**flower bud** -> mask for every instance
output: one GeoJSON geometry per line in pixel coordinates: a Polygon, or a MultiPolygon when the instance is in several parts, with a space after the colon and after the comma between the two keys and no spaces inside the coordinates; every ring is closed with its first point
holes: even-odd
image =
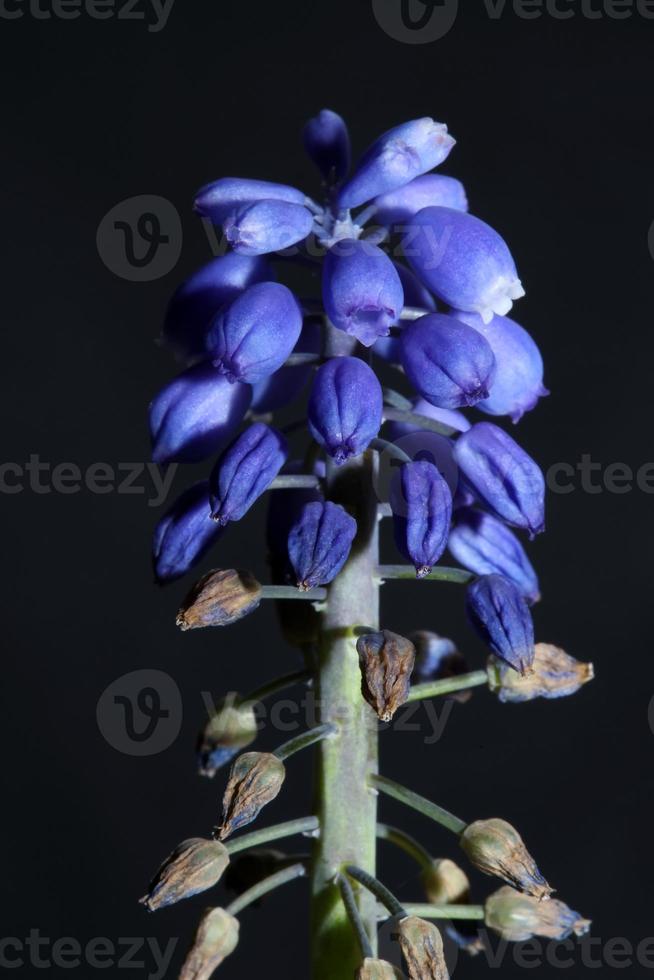
{"type": "Polygon", "coordinates": [[[468,508],[461,508],[456,512],[455,523],[448,540],[448,549],[454,558],[465,568],[478,575],[499,574],[513,583],[529,603],[535,603],[540,597],[538,577],[520,541],[502,522],[488,513],[468,508]]]}
{"type": "Polygon", "coordinates": [[[178,980],[209,980],[226,957],[234,951],[238,943],[240,925],[239,920],[220,907],[206,910],[200,921],[193,944],[182,966],[178,980]]]}
{"type": "Polygon", "coordinates": [[[303,132],[303,143],[307,154],[320,171],[325,181],[332,183],[342,180],[348,172],[350,160],[350,139],[346,123],[341,116],[329,109],[324,109],[306,123],[303,132]]]}
{"type": "Polygon", "coordinates": [[[249,614],[257,608],[261,599],[261,586],[249,571],[230,569],[213,570],[200,579],[193,587],[185,599],[177,615],[176,624],[183,630],[229,625],[249,614]]]}
{"type": "Polygon", "coordinates": [[[378,337],[388,335],[390,327],[396,323],[404,304],[404,295],[399,275],[392,261],[381,248],[371,243],[359,240],[343,239],[334,244],[326,255],[323,266],[322,288],[325,311],[333,324],[368,347],[372,345],[378,337]]]}
{"type": "Polygon", "coordinates": [[[297,521],[291,529],[288,540],[288,553],[296,575],[298,587],[303,591],[330,583],[337,575],[347,560],[357,529],[356,521],[340,505],[327,501],[309,503],[304,506],[297,521]]]}
{"type": "Polygon", "coordinates": [[[377,435],[382,421],[383,396],[380,383],[371,368],[357,357],[334,357],[321,366],[316,373],[308,404],[308,416],[309,428],[313,437],[338,464],[363,452],[377,435]]]}
{"type": "Polygon", "coordinates": [[[254,384],[266,378],[282,366],[299,339],[302,327],[302,315],[299,305],[292,292],[284,285],[273,282],[262,282],[252,286],[235,299],[233,303],[218,313],[208,331],[206,345],[214,366],[232,383],[239,381],[254,384]]]}
{"type": "Polygon", "coordinates": [[[498,818],[479,820],[467,826],[460,839],[460,845],[475,868],[488,875],[498,877],[527,894],[539,899],[548,899],[553,891],[541,874],[534,860],[528,852],[518,832],[507,822],[498,818]]]}
{"type": "Polygon", "coordinates": [[[490,345],[479,332],[449,316],[435,313],[422,317],[406,326],[401,335],[401,354],[403,367],[411,383],[421,396],[438,407],[454,409],[473,405],[487,397],[492,386],[495,370],[495,360],[490,345]]]}
{"type": "Polygon", "coordinates": [[[483,422],[475,424],[457,439],[454,449],[454,457],[466,480],[480,500],[497,516],[514,526],[528,530],[531,538],[544,530],[544,505],[545,483],[542,472],[534,461],[508,434],[492,423],[483,422]]]}
{"type": "Polygon", "coordinates": [[[278,474],[287,457],[287,441],[281,433],[260,421],[251,425],[224,451],[210,475],[212,518],[221,525],[241,519],[278,474]]]}
{"type": "Polygon", "coordinates": [[[523,676],[518,674],[500,661],[491,658],[488,665],[489,687],[492,692],[497,693],[500,701],[506,703],[517,703],[531,700],[538,697],[553,699],[572,695],[595,676],[593,664],[578,661],[563,650],[550,644],[538,643],[534,647],[535,653],[531,671],[523,676]]]}
{"type": "Polygon", "coordinates": [[[452,496],[448,485],[436,466],[425,459],[401,465],[399,473],[399,489],[395,480],[391,490],[391,506],[393,513],[395,538],[398,548],[411,559],[415,566],[417,577],[421,578],[428,574],[444,552],[447,542],[452,513],[452,496]]]}
{"type": "Polygon", "coordinates": [[[408,183],[416,177],[433,169],[445,160],[456,141],[447,133],[447,126],[426,117],[402,124],[387,131],[372,144],[362,157],[353,175],[343,188],[337,201],[341,208],[351,209],[365,203],[375,197],[389,192],[408,183]]]}
{"type": "Polygon", "coordinates": [[[408,971],[410,980],[450,980],[444,956],[442,937],[438,929],[434,924],[414,916],[410,916],[401,920],[399,924],[399,940],[403,955],[408,971]]]}
{"type": "Polygon", "coordinates": [[[446,303],[457,310],[479,313],[484,322],[489,322],[493,314],[504,315],[511,309],[513,301],[524,295],[524,290],[518,277],[514,261],[505,242],[488,224],[469,214],[447,207],[428,207],[419,212],[411,219],[403,250],[420,279],[446,303]]]}
{"type": "Polygon", "coordinates": [[[312,230],[314,218],[311,212],[301,205],[278,200],[263,200],[244,205],[226,218],[223,224],[223,229],[228,242],[237,253],[245,255],[261,255],[286,249],[306,238],[312,230]]]}
{"type": "Polygon", "coordinates": [[[218,882],[229,863],[229,857],[226,847],[217,841],[200,838],[192,838],[182,842],[164,862],[151,882],[147,894],[139,901],[151,912],[176,903],[183,899],[191,897],[212,887],[218,882]]]}
{"type": "Polygon", "coordinates": [[[223,532],[210,517],[209,485],[207,480],[199,482],[182,493],[158,523],[154,531],[152,547],[153,564],[156,580],[161,584],[170,582],[186,574],[202,557],[223,532]]]}
{"type": "Polygon", "coordinates": [[[355,980],[401,980],[402,974],[387,962],[379,959],[367,957],[357,971],[355,980]]]}
{"type": "MultiPolygon", "coordinates": [[[[470,668],[465,658],[459,651],[453,641],[430,631],[418,630],[409,634],[409,638],[416,648],[416,661],[414,671],[414,676],[417,681],[424,682],[450,678],[459,676],[468,672],[470,668]]],[[[464,690],[450,693],[448,697],[463,703],[467,702],[472,696],[472,690],[464,690]]]]}
{"type": "Polygon", "coordinates": [[[494,653],[516,671],[524,675],[534,661],[534,631],[532,617],[525,600],[515,585],[500,575],[492,574],[478,578],[467,587],[466,604],[469,619],[481,637],[494,653]]]}
{"type": "Polygon", "coordinates": [[[232,693],[225,696],[217,706],[199,736],[197,749],[200,775],[212,778],[221,767],[232,761],[235,756],[254,741],[257,735],[257,722],[253,706],[251,702],[241,703],[238,694],[232,693]]]}
{"type": "Polygon", "coordinates": [[[436,859],[422,873],[423,884],[429,903],[438,905],[443,904],[466,904],[469,898],[470,890],[470,883],[466,874],[456,863],[449,859],[436,859]]]}
{"type": "Polygon", "coordinates": [[[206,185],[198,191],[194,203],[194,210],[202,216],[209,218],[214,224],[222,224],[227,217],[244,205],[263,200],[273,200],[284,201],[302,206],[306,200],[304,193],[297,189],[287,185],[261,180],[237,178],[223,178],[206,185]]]}
{"type": "Polygon", "coordinates": [[[251,388],[241,384],[230,385],[210,364],[199,364],[187,370],[175,378],[158,393],[150,404],[149,413],[153,461],[162,464],[173,462],[197,462],[205,459],[220,448],[240,424],[251,402],[251,388]]]}
{"type": "Polygon", "coordinates": [[[437,206],[464,211],[468,211],[468,202],[463,184],[455,178],[443,175],[429,173],[416,178],[409,183],[395,190],[375,198],[373,203],[376,209],[374,220],[383,226],[399,226],[409,221],[413,216],[426,207],[437,206]]]}
{"type": "Polygon", "coordinates": [[[255,820],[262,808],[277,797],[285,778],[285,765],[272,753],[248,752],[238,757],[233,764],[223,799],[223,812],[222,823],[216,832],[220,840],[224,840],[237,830],[255,820]]]}
{"type": "Polygon", "coordinates": [[[583,936],[589,931],[591,923],[572,910],[562,901],[554,899],[545,902],[537,898],[522,894],[511,887],[504,886],[490,896],[485,903],[485,924],[495,932],[504,940],[510,942],[524,942],[536,936],[540,936],[557,941],[565,940],[572,935],[583,936]]]}
{"type": "Polygon", "coordinates": [[[388,630],[379,631],[358,637],[357,644],[362,680],[362,695],[383,722],[390,721],[398,708],[406,702],[410,689],[410,681],[415,659],[415,648],[409,640],[388,630]]]}

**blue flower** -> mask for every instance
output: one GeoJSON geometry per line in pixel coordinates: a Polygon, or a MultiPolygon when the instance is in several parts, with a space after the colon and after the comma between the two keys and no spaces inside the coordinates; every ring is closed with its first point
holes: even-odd
{"type": "Polygon", "coordinates": [[[378,337],[387,335],[391,326],[396,323],[404,303],[404,295],[399,275],[393,263],[379,247],[364,241],[346,239],[338,242],[327,252],[323,268],[323,300],[327,315],[335,326],[358,339],[364,346],[371,346],[378,337]]]}
{"type": "Polygon", "coordinates": [[[236,252],[246,255],[261,255],[289,248],[306,238],[312,230],[314,218],[311,212],[301,205],[279,200],[263,200],[253,203],[244,205],[225,219],[223,227],[227,240],[236,252]]]}
{"type": "Polygon", "coordinates": [[[276,200],[301,205],[305,204],[306,198],[303,192],[291,186],[268,181],[239,178],[221,178],[202,187],[195,196],[194,210],[202,216],[209,218],[214,224],[221,224],[243,206],[264,200],[276,200]]]}
{"type": "Polygon", "coordinates": [[[331,359],[319,368],[314,379],[308,406],[308,419],[310,432],[316,440],[338,464],[350,458],[363,452],[377,435],[382,421],[383,396],[380,383],[371,368],[357,357],[337,357],[331,359]]]}
{"type": "Polygon", "coordinates": [[[222,454],[210,476],[211,500],[211,517],[221,525],[241,519],[278,474],[287,457],[287,446],[284,435],[260,421],[249,426],[222,454]]]}
{"type": "Polygon", "coordinates": [[[515,585],[501,575],[492,574],[480,577],[468,586],[466,602],[469,619],[479,634],[494,653],[516,671],[523,674],[530,668],[534,660],[534,633],[532,617],[524,597],[515,585]]]}
{"type": "Polygon", "coordinates": [[[393,511],[395,536],[397,547],[413,561],[418,579],[428,574],[444,552],[447,542],[452,513],[452,496],[448,485],[436,466],[424,459],[401,465],[399,473],[399,488],[393,486],[391,494],[391,507],[393,511]]]}
{"type": "Polygon", "coordinates": [[[413,216],[426,207],[435,206],[447,207],[467,212],[468,205],[465,189],[460,181],[452,177],[438,174],[426,174],[413,180],[400,188],[375,198],[373,205],[375,209],[374,220],[380,224],[387,226],[401,226],[410,220],[413,216]]]}
{"type": "Polygon", "coordinates": [[[343,179],[348,172],[350,160],[350,140],[347,127],[341,116],[329,109],[323,109],[317,116],[309,120],[303,129],[303,140],[305,149],[308,155],[318,168],[326,182],[334,183],[343,179]]]}
{"type": "Polygon", "coordinates": [[[152,557],[154,570],[157,581],[161,584],[172,581],[182,576],[198,563],[206,552],[217,540],[224,530],[210,518],[209,484],[207,480],[203,480],[186,490],[160,520],[155,528],[152,545],[152,557]]]}
{"type": "Polygon", "coordinates": [[[291,528],[288,539],[288,553],[297,578],[298,587],[305,591],[320,585],[326,585],[334,579],[347,560],[357,529],[356,521],[340,505],[328,501],[307,503],[302,509],[298,520],[291,528]]]}
{"type": "Polygon", "coordinates": [[[500,574],[514,583],[529,602],[536,602],[540,597],[538,577],[520,541],[502,522],[490,514],[477,510],[462,508],[456,512],[454,525],[448,541],[448,548],[453,557],[466,568],[478,575],[500,574]]]}

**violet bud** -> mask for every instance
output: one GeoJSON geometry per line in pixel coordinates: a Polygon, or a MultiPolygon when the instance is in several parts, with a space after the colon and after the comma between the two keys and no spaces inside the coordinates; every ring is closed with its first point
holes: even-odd
{"type": "MultiPolygon", "coordinates": [[[[470,427],[470,423],[461,411],[436,407],[426,400],[420,397],[412,399],[411,412],[424,417],[429,420],[440,422],[458,432],[467,431],[470,427]]],[[[386,437],[389,441],[394,442],[406,435],[416,432],[425,431],[420,425],[413,422],[399,422],[393,421],[387,424],[386,437]]]]}
{"type": "Polygon", "coordinates": [[[254,611],[261,601],[261,586],[251,573],[243,570],[227,569],[211,571],[197,582],[186,597],[177,615],[176,623],[183,631],[200,628],[229,625],[254,611]]]}
{"type": "Polygon", "coordinates": [[[238,829],[254,821],[263,807],[277,797],[285,778],[285,765],[272,753],[248,752],[238,757],[233,763],[223,801],[223,811],[222,824],[217,830],[217,835],[222,841],[238,829]]]}
{"type": "Polygon", "coordinates": [[[399,471],[399,489],[395,480],[391,490],[391,507],[393,511],[395,538],[399,550],[408,556],[415,565],[417,577],[421,578],[428,574],[444,552],[447,543],[452,513],[452,498],[449,486],[435,465],[425,460],[417,460],[402,465],[399,471]]]}
{"type": "Polygon", "coordinates": [[[232,761],[235,756],[255,740],[257,733],[257,720],[252,702],[243,702],[237,693],[226,694],[216,706],[199,736],[197,749],[200,775],[212,778],[221,767],[232,761]]]}
{"type": "Polygon", "coordinates": [[[497,694],[500,701],[506,703],[517,703],[531,700],[538,697],[546,699],[556,699],[574,694],[586,683],[594,678],[593,664],[578,661],[563,650],[551,644],[539,643],[535,645],[535,654],[531,671],[522,677],[496,658],[490,658],[488,666],[489,687],[491,691],[497,694]]]}
{"type": "Polygon", "coordinates": [[[209,364],[199,364],[177,376],[158,393],[150,404],[149,415],[153,462],[161,464],[172,462],[199,462],[219,449],[240,424],[251,402],[251,388],[241,384],[232,385],[209,364]]]}
{"type": "Polygon", "coordinates": [[[182,842],[163,863],[149,886],[148,892],[140,901],[150,912],[168,906],[211,888],[219,881],[229,862],[229,856],[226,847],[217,841],[200,838],[192,838],[182,842]]]}
{"type": "Polygon", "coordinates": [[[306,123],[303,132],[304,147],[309,157],[318,168],[326,182],[333,183],[341,181],[348,172],[350,160],[350,139],[346,123],[340,115],[330,109],[323,109],[306,123]]]}
{"type": "Polygon", "coordinates": [[[287,457],[287,441],[280,432],[260,422],[251,425],[224,451],[210,475],[212,518],[222,525],[241,519],[278,474],[287,457]]]}
{"type": "Polygon", "coordinates": [[[447,126],[426,117],[407,122],[388,130],[373,143],[362,157],[353,175],[343,188],[337,201],[341,208],[350,209],[363,204],[375,197],[389,192],[408,183],[416,177],[433,169],[445,160],[456,141],[447,133],[447,126]]]}
{"type": "Polygon", "coordinates": [[[327,501],[309,503],[304,506],[297,521],[290,530],[288,541],[288,553],[297,578],[298,589],[307,591],[317,586],[328,584],[335,578],[347,560],[357,529],[356,521],[340,505],[327,501]]]}
{"type": "Polygon", "coordinates": [[[458,437],[454,447],[454,458],[469,486],[483,503],[497,516],[513,526],[527,530],[532,538],[544,530],[544,509],[545,481],[541,470],[531,457],[504,431],[492,423],[483,422],[474,424],[469,430],[458,437]]]}
{"type": "Polygon", "coordinates": [[[508,886],[504,886],[490,896],[485,903],[485,924],[504,940],[510,942],[524,942],[538,936],[557,941],[563,941],[572,935],[582,936],[588,933],[591,924],[589,920],[584,919],[560,900],[554,899],[545,902],[529,895],[525,895],[508,886]]]}
{"type": "Polygon", "coordinates": [[[303,192],[291,186],[262,180],[239,178],[223,178],[203,186],[195,197],[194,210],[202,216],[208,218],[215,224],[222,224],[224,220],[242,206],[264,200],[276,200],[301,205],[305,204],[306,198],[303,192]]]}
{"type": "Polygon", "coordinates": [[[470,896],[470,882],[465,872],[453,861],[449,859],[436,859],[422,871],[423,886],[429,903],[438,905],[443,904],[467,904],[470,896]]]}
{"type": "MultiPolygon", "coordinates": [[[[457,677],[469,672],[470,669],[466,660],[453,641],[430,631],[418,630],[409,634],[409,638],[416,648],[416,661],[414,674],[417,681],[424,682],[457,677]]],[[[461,690],[447,696],[464,704],[472,697],[472,690],[461,690]]]]}
{"type": "Polygon", "coordinates": [[[534,631],[532,617],[526,602],[519,590],[512,582],[498,574],[489,574],[476,579],[467,589],[466,604],[469,619],[481,637],[495,654],[512,668],[522,674],[527,672],[534,660],[534,631]]]}
{"type": "Polygon", "coordinates": [[[524,290],[518,277],[514,261],[504,240],[486,223],[467,213],[446,207],[428,207],[417,213],[409,223],[409,229],[404,241],[404,252],[410,263],[423,282],[446,303],[457,310],[479,313],[485,323],[495,314],[507,315],[514,301],[524,295],[524,290]]]}
{"type": "Polygon", "coordinates": [[[182,966],[178,980],[209,980],[227,956],[235,950],[238,944],[240,925],[238,919],[220,907],[207,909],[200,921],[193,944],[182,966]]]}
{"type": "Polygon", "coordinates": [[[404,327],[401,336],[401,353],[403,367],[412,385],[426,400],[439,407],[454,409],[474,405],[488,396],[492,386],[495,370],[495,360],[490,345],[479,332],[450,316],[435,313],[424,316],[404,327]]]}
{"type": "Polygon", "coordinates": [[[463,184],[453,177],[430,173],[418,177],[402,187],[376,198],[373,203],[375,210],[374,220],[384,226],[398,226],[406,223],[416,214],[426,207],[437,206],[463,211],[468,211],[468,202],[463,184]]]}
{"type": "Polygon", "coordinates": [[[541,874],[517,831],[507,822],[498,817],[485,820],[479,820],[467,826],[460,839],[460,845],[475,868],[485,874],[500,878],[521,891],[538,899],[548,899],[553,891],[541,874]]]}
{"type": "Polygon", "coordinates": [[[308,404],[308,423],[312,436],[338,464],[363,452],[377,435],[382,421],[383,396],[381,386],[373,370],[357,357],[334,357],[320,367],[315,376],[308,404]]]}
{"type": "Polygon", "coordinates": [[[540,597],[538,577],[520,541],[502,522],[489,513],[462,507],[455,513],[455,523],[448,540],[448,549],[454,558],[465,568],[478,575],[499,574],[510,580],[519,590],[528,602],[535,603],[540,597]]]}
{"type": "Polygon", "coordinates": [[[198,483],[184,491],[157,524],[153,535],[152,556],[156,580],[161,584],[172,581],[182,576],[198,563],[214,542],[220,537],[222,530],[210,517],[209,485],[207,480],[198,483]]]}
{"type": "Polygon", "coordinates": [[[368,348],[378,337],[388,335],[390,327],[396,323],[404,304],[404,295],[399,275],[392,261],[381,248],[368,242],[351,239],[341,239],[326,254],[323,266],[322,288],[325,310],[332,323],[338,328],[355,337],[368,348]]]}
{"type": "Polygon", "coordinates": [[[534,409],[540,397],[550,394],[543,384],[543,362],[539,349],[527,331],[513,320],[502,316],[494,316],[487,324],[476,314],[453,311],[454,316],[480,332],[488,342],[495,357],[496,369],[490,396],[478,403],[476,407],[489,415],[508,415],[515,424],[524,413],[534,409]]]}
{"type": "Polygon", "coordinates": [[[282,367],[298,340],[302,329],[302,313],[296,298],[286,286],[273,282],[262,282],[252,286],[235,299],[231,305],[219,312],[211,324],[207,335],[206,346],[215,367],[232,383],[239,381],[255,385],[282,367]]]}
{"type": "Polygon", "coordinates": [[[232,301],[244,290],[255,283],[274,278],[265,258],[240,255],[233,251],[213,259],[190,276],[174,293],[167,310],[163,330],[163,340],[172,347],[180,357],[190,360],[206,357],[206,337],[212,320],[223,305],[232,301]]]}
{"type": "Polygon", "coordinates": [[[362,680],[362,695],[382,721],[390,721],[398,708],[407,701],[410,689],[410,680],[415,660],[415,649],[412,643],[404,637],[387,630],[363,635],[358,638],[357,643],[362,680]]]}
{"type": "MultiPolygon", "coordinates": [[[[275,411],[289,404],[299,396],[312,372],[311,363],[296,365],[284,366],[271,375],[254,385],[251,408],[254,413],[263,414],[275,411]]],[[[309,320],[304,326],[293,353],[306,353],[319,354],[322,346],[321,328],[318,322],[309,320]]]]}
{"type": "Polygon", "coordinates": [[[357,971],[355,976],[355,980],[401,980],[403,974],[389,963],[380,959],[367,957],[357,971]]]}
{"type": "Polygon", "coordinates": [[[407,967],[410,980],[449,980],[449,973],[446,965],[441,934],[437,927],[433,924],[415,916],[410,916],[401,920],[399,924],[399,940],[403,956],[407,967]]]}
{"type": "Polygon", "coordinates": [[[278,251],[291,247],[306,238],[311,232],[314,220],[311,212],[301,205],[279,200],[262,200],[254,203],[245,205],[226,218],[223,225],[223,229],[228,242],[237,253],[245,255],[261,255],[278,251]]]}

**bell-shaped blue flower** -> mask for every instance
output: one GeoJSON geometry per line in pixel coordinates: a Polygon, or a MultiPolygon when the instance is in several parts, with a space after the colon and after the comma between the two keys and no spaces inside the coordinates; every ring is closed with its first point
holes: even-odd
{"type": "Polygon", "coordinates": [[[152,459],[158,463],[201,461],[219,449],[229,438],[241,422],[250,404],[252,394],[250,387],[239,383],[232,385],[210,364],[195,365],[176,377],[158,393],[150,404],[149,415],[152,444],[152,459]]]}
{"type": "Polygon", "coordinates": [[[344,239],[337,242],[328,252],[324,260],[322,284],[323,299],[326,312],[332,323],[338,328],[355,337],[366,346],[371,346],[378,337],[388,335],[390,326],[396,323],[404,304],[404,295],[399,275],[393,263],[382,249],[375,245],[361,240],[344,239]]]}
{"type": "Polygon", "coordinates": [[[156,579],[161,584],[172,581],[186,574],[202,557],[223,532],[222,528],[210,519],[209,481],[204,480],[187,489],[175,502],[158,523],[153,534],[152,553],[153,565],[156,579]]]}
{"type": "Polygon", "coordinates": [[[227,217],[243,206],[263,200],[278,200],[300,205],[305,203],[306,197],[303,192],[291,186],[263,180],[240,178],[221,178],[202,187],[195,196],[194,210],[203,217],[209,218],[214,224],[222,224],[227,217]]]}
{"type": "Polygon", "coordinates": [[[490,415],[508,415],[515,424],[524,413],[534,408],[540,397],[550,394],[543,384],[543,361],[538,347],[527,331],[513,320],[502,316],[495,316],[485,325],[479,315],[453,311],[453,315],[481,333],[489,343],[495,357],[496,371],[490,396],[478,403],[477,408],[490,415]]]}
{"type": "Polygon", "coordinates": [[[346,123],[340,115],[330,109],[323,109],[305,125],[303,132],[304,147],[308,155],[320,171],[325,181],[329,183],[339,182],[346,176],[350,161],[350,139],[346,123]]]}
{"type": "MultiPolygon", "coordinates": [[[[275,411],[289,404],[298,397],[311,374],[312,368],[310,363],[282,367],[273,374],[256,383],[253,388],[252,411],[261,414],[275,411]]],[[[308,320],[303,327],[300,337],[292,353],[319,354],[322,346],[322,338],[321,325],[316,321],[308,320]]]]}
{"type": "Polygon", "coordinates": [[[288,539],[288,553],[297,578],[298,587],[304,591],[330,583],[336,576],[347,560],[357,529],[356,521],[341,506],[330,501],[308,503],[303,507],[298,520],[291,528],[288,539]]]}
{"type": "MultiPolygon", "coordinates": [[[[404,306],[423,309],[427,312],[436,312],[436,304],[432,296],[412,271],[402,264],[394,261],[393,263],[399,275],[404,295],[404,306]]],[[[401,323],[396,334],[378,338],[373,347],[374,354],[390,363],[400,364],[401,358],[400,334],[402,327],[401,323]]]]}
{"type": "Polygon", "coordinates": [[[543,475],[537,464],[508,434],[492,423],[482,422],[474,425],[457,439],[454,449],[454,457],[463,474],[466,481],[479,499],[497,516],[514,526],[527,530],[532,538],[544,530],[544,509],[545,483],[543,475]]]}
{"type": "Polygon", "coordinates": [[[376,198],[372,203],[375,208],[374,221],[385,226],[395,226],[396,230],[403,231],[402,227],[416,214],[424,208],[434,206],[446,207],[467,212],[468,204],[466,193],[462,183],[455,178],[439,174],[423,174],[402,187],[376,198]]]}
{"type": "Polygon", "coordinates": [[[418,579],[428,574],[444,552],[447,542],[452,514],[452,496],[448,485],[436,466],[424,459],[401,465],[399,475],[391,489],[391,508],[393,512],[396,545],[415,565],[418,579]]]}
{"type": "Polygon", "coordinates": [[[338,464],[363,452],[378,434],[382,419],[383,397],[381,386],[375,374],[367,364],[355,357],[334,357],[320,367],[315,376],[308,404],[308,419],[310,432],[314,438],[338,464]]]}
{"type": "Polygon", "coordinates": [[[251,286],[218,314],[212,323],[207,336],[206,345],[215,367],[232,383],[238,381],[254,384],[266,378],[281,367],[298,341],[302,327],[302,312],[294,295],[286,286],[273,282],[263,282],[251,286]]]}
{"type": "Polygon", "coordinates": [[[211,506],[211,517],[221,525],[241,519],[261,494],[265,492],[284,464],[288,454],[286,439],[281,433],[260,421],[249,426],[221,455],[210,476],[211,506]]]}
{"type": "Polygon", "coordinates": [[[313,214],[302,205],[279,200],[263,200],[250,204],[246,204],[227,217],[222,225],[227,241],[237,253],[247,255],[261,255],[278,251],[291,247],[306,238],[311,232],[313,225],[313,214]]]}
{"type": "Polygon", "coordinates": [[[350,209],[365,203],[373,198],[391,191],[406,184],[415,178],[433,169],[445,160],[456,141],[447,133],[447,126],[425,117],[402,124],[386,132],[373,143],[362,157],[353,175],[343,188],[337,201],[341,208],[350,209]]]}
{"type": "Polygon", "coordinates": [[[478,313],[486,323],[496,314],[505,316],[511,308],[513,301],[524,295],[524,290],[518,277],[514,261],[506,244],[497,232],[481,220],[467,213],[444,207],[428,207],[417,213],[411,220],[403,245],[405,255],[420,278],[435,294],[456,310],[478,313]]]}
{"type": "Polygon", "coordinates": [[[409,380],[422,397],[438,407],[454,409],[473,405],[488,396],[494,379],[495,361],[491,347],[479,332],[452,317],[441,314],[429,314],[405,326],[401,335],[401,353],[403,366],[409,380]]]}
{"type": "Polygon", "coordinates": [[[467,613],[472,624],[485,642],[496,655],[514,669],[523,675],[534,662],[534,633],[532,617],[524,597],[514,584],[499,574],[481,576],[468,586],[466,598],[467,613]]]}
{"type": "Polygon", "coordinates": [[[499,574],[513,582],[528,601],[534,604],[540,597],[538,577],[520,541],[502,522],[490,514],[477,510],[464,508],[456,512],[455,523],[448,540],[448,548],[453,557],[465,568],[478,575],[499,574]]]}
{"type": "Polygon", "coordinates": [[[266,259],[259,256],[248,256],[230,253],[213,259],[198,270],[179,286],[172,297],[167,310],[161,338],[181,357],[189,361],[206,358],[206,338],[210,323],[223,305],[231,302],[244,290],[255,283],[274,278],[266,259]]]}

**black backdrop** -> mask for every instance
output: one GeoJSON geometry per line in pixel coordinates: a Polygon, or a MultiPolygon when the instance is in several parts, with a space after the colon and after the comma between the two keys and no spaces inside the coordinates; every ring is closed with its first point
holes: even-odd
{"type": "MultiPolygon", "coordinates": [[[[51,470],[64,461],[81,468],[148,460],[145,404],[174,369],[168,354],[154,344],[168,297],[179,279],[210,256],[208,241],[188,206],[195,187],[222,174],[240,174],[307,184],[314,179],[298,143],[301,123],[324,105],[347,115],[358,151],[389,125],[424,113],[447,122],[459,142],[445,169],[465,181],[473,211],[500,229],[510,242],[528,293],[515,312],[542,346],[551,396],[520,424],[518,438],[546,467],[593,458],[596,493],[576,474],[569,494],[549,494],[548,532],[532,546],[545,597],[536,612],[537,634],[596,664],[597,680],[572,699],[505,708],[482,693],[453,711],[440,741],[426,747],[426,729],[381,737],[384,769],[467,818],[500,814],[521,828],[546,875],[568,902],[594,919],[592,957],[607,971],[623,936],[634,946],[654,932],[650,912],[652,747],[648,708],[654,689],[651,661],[651,495],[642,487],[606,487],[606,467],[619,461],[636,470],[654,459],[651,437],[651,289],[653,266],[647,235],[653,219],[651,72],[654,23],[638,12],[617,20],[610,5],[566,5],[576,16],[527,19],[509,5],[494,19],[482,3],[467,3],[445,37],[423,45],[397,40],[380,26],[369,2],[213,4],[177,0],[163,30],[150,31],[143,20],[40,18],[38,8],[15,7],[24,16],[0,22],[3,86],[3,461],[23,466],[34,453],[52,469],[36,481],[5,467],[2,499],[4,831],[1,883],[6,957],[22,960],[15,976],[40,976],[35,947],[17,946],[39,929],[41,958],[51,959],[57,938],[106,939],[118,950],[124,937],[180,938],[168,976],[174,976],[203,899],[149,917],[136,903],[153,868],[179,839],[206,832],[217,817],[223,781],[203,782],[194,773],[193,742],[205,712],[200,691],[244,690],[296,664],[295,652],[280,639],[270,607],[227,631],[182,635],[173,617],[186,583],[157,591],[151,580],[148,539],[157,517],[150,479],[138,476],[135,492],[56,492],[51,470]],[[106,686],[135,669],[162,670],[178,684],[184,709],[179,735],[168,748],[143,759],[120,752],[99,732],[95,709],[106,686]],[[176,268],[149,282],[133,282],[109,270],[95,246],[100,219],[119,201],[143,194],[164,196],[182,216],[183,242],[176,268]]],[[[297,883],[243,919],[241,948],[219,975],[307,977],[305,886],[297,883]]],[[[456,587],[397,584],[384,592],[384,622],[398,631],[427,626],[455,636],[478,665],[483,652],[466,627],[456,587]]],[[[263,569],[263,508],[220,543],[220,564],[263,569]]],[[[269,821],[304,813],[311,804],[308,759],[296,758],[269,821]]],[[[447,833],[389,803],[383,811],[442,853],[453,853],[447,833]]],[[[409,862],[385,850],[386,879],[407,899],[420,898],[417,876],[409,862]]],[[[52,966],[50,975],[93,977],[102,971],[88,958],[76,967],[52,966]]],[[[455,976],[481,977],[487,965],[461,959],[455,976]]],[[[135,955],[137,976],[157,975],[148,950],[135,955]]],[[[105,975],[121,976],[116,958],[105,952],[105,975]]],[[[509,951],[502,967],[505,976],[522,976],[509,951]]],[[[648,965],[634,957],[630,972],[646,977],[648,965]]],[[[267,729],[260,744],[273,747],[280,735],[267,729]]],[[[558,968],[546,962],[535,975],[558,976],[558,968]]],[[[588,968],[576,951],[571,976],[588,968]]],[[[176,487],[191,478],[179,470],[176,487]]],[[[474,879],[481,896],[489,883],[474,879]]]]}

